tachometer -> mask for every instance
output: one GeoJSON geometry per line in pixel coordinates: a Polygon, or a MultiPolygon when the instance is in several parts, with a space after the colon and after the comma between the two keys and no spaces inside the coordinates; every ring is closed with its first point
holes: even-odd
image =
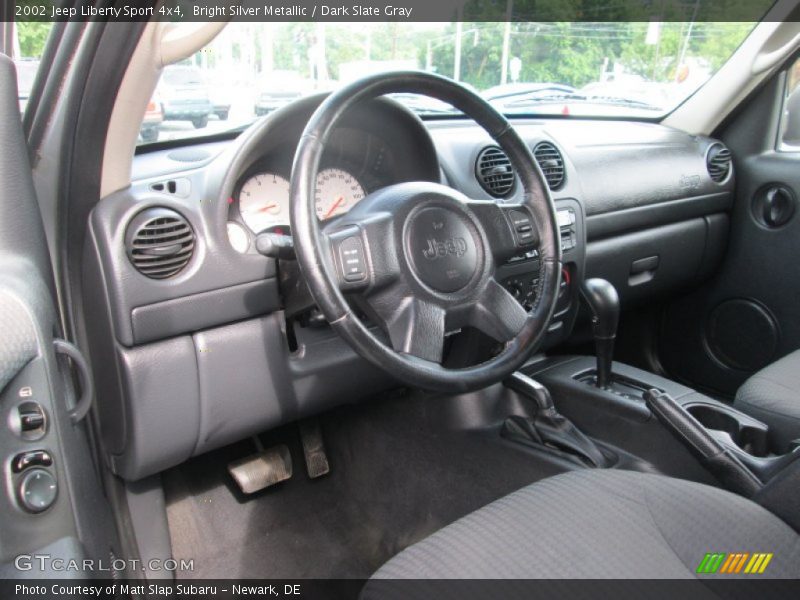
{"type": "Polygon", "coordinates": [[[289,224],[289,196],[290,184],[287,179],[273,173],[262,173],[253,176],[244,183],[239,194],[239,209],[245,223],[255,234],[271,227],[289,224]]]}
{"type": "Polygon", "coordinates": [[[359,201],[365,196],[364,188],[353,175],[341,169],[330,168],[319,171],[316,182],[316,211],[320,220],[325,220],[346,213],[359,201]]]}

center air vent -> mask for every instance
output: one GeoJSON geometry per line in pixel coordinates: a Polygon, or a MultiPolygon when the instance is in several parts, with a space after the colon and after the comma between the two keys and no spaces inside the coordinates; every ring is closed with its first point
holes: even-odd
{"type": "Polygon", "coordinates": [[[548,142],[541,142],[535,146],[533,153],[548,183],[548,187],[552,190],[558,189],[564,183],[564,163],[562,155],[554,145],[548,142]]]}
{"type": "Polygon", "coordinates": [[[732,159],[730,151],[722,144],[717,142],[711,145],[707,151],[706,162],[708,172],[712,180],[718,183],[724,182],[728,177],[731,171],[731,163],[732,159]]]}
{"type": "Polygon", "coordinates": [[[477,180],[486,191],[493,196],[498,197],[506,196],[512,189],[514,184],[514,172],[507,156],[503,150],[495,145],[483,149],[478,155],[475,168],[477,180]]]}
{"type": "Polygon", "coordinates": [[[185,218],[174,210],[159,207],[148,209],[138,214],[128,225],[125,242],[128,256],[132,263],[139,272],[152,279],[164,279],[176,275],[187,265],[193,254],[195,243],[194,232],[185,218]]]}

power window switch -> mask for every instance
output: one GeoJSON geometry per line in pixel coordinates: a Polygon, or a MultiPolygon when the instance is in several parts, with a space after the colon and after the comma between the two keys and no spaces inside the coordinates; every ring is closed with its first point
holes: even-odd
{"type": "Polygon", "coordinates": [[[39,430],[43,428],[45,424],[45,419],[43,411],[40,406],[36,405],[32,408],[27,409],[20,408],[19,412],[20,424],[20,428],[22,432],[29,432],[39,430]]]}

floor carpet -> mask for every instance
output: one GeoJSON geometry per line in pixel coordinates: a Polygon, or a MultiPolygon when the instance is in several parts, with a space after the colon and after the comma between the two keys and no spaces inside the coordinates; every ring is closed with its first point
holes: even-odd
{"type": "Polygon", "coordinates": [[[366,578],[400,550],[485,504],[537,480],[564,471],[563,467],[502,440],[496,430],[455,430],[444,427],[426,399],[398,398],[342,408],[320,417],[332,473],[313,481],[307,476],[296,426],[287,427],[262,437],[265,446],[285,442],[293,453],[294,477],[250,497],[242,495],[226,471],[227,463],[255,451],[252,442],[242,442],[191,460],[163,475],[174,558],[194,558],[195,570],[188,576],[206,578],[366,578]]]}

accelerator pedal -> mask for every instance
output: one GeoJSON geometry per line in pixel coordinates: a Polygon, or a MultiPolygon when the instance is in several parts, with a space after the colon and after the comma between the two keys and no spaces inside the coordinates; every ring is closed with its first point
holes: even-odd
{"type": "Polygon", "coordinates": [[[228,471],[244,494],[252,494],[292,477],[292,462],[291,455],[287,446],[283,444],[265,450],[259,439],[255,436],[253,439],[257,449],[257,453],[233,462],[228,465],[228,471]]]}
{"type": "Polygon", "coordinates": [[[299,427],[307,470],[308,476],[312,479],[320,477],[330,472],[330,466],[325,449],[320,426],[318,419],[309,419],[300,422],[299,427]]]}

